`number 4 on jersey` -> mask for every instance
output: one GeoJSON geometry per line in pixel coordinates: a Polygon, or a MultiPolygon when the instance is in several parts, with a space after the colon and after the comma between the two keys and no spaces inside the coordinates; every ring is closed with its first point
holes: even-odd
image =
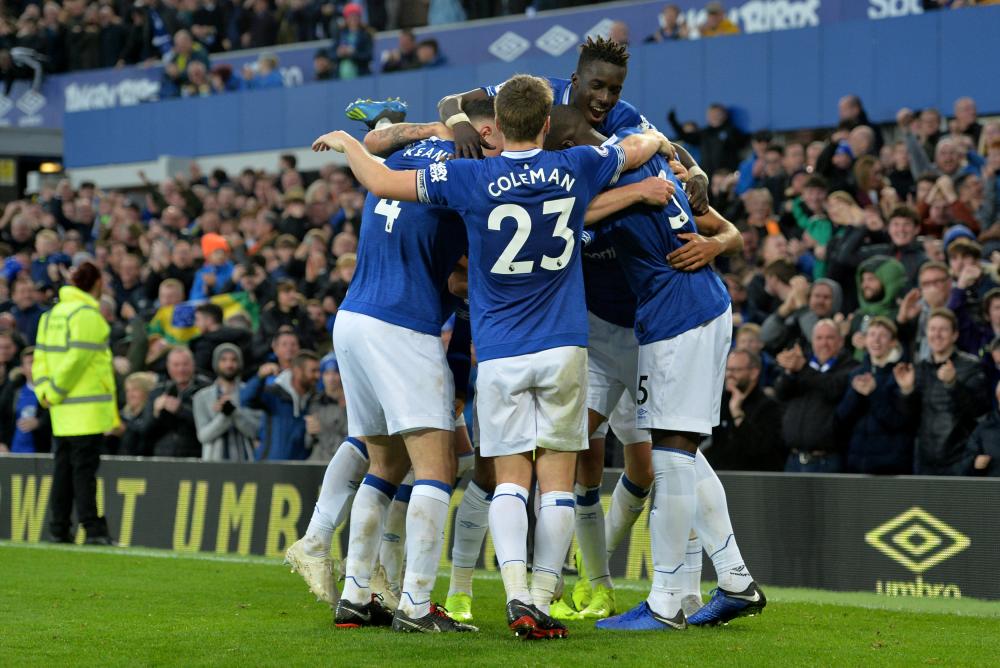
{"type": "Polygon", "coordinates": [[[380,199],[376,205],[374,211],[377,214],[386,217],[385,232],[391,233],[393,229],[394,223],[401,213],[400,202],[396,200],[392,200],[380,199]]]}

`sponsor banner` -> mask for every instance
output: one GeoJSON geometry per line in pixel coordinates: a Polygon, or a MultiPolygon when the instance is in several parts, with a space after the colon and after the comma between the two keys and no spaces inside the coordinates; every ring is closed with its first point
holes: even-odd
{"type": "MultiPolygon", "coordinates": [[[[507,19],[446,28],[424,28],[417,31],[420,37],[438,37],[443,52],[452,64],[473,65],[511,62],[523,57],[560,57],[574,48],[588,35],[607,35],[614,20],[628,24],[632,44],[638,44],[657,28],[664,1],[651,0],[642,2],[618,3],[587,9],[543,13],[533,17],[518,16],[507,19]]],[[[98,70],[48,77],[38,93],[30,90],[25,82],[16,82],[8,97],[0,95],[0,126],[62,128],[64,113],[134,105],[158,99],[163,67],[132,66],[127,68],[98,70]]],[[[921,0],[745,0],[728,3],[728,17],[748,34],[816,26],[847,20],[880,19],[923,13],[921,0]]],[[[314,52],[328,43],[314,42],[294,47],[278,49],[285,86],[292,86],[313,80],[312,59],[314,52]]],[[[688,25],[696,27],[705,21],[704,0],[676,0],[688,25]]],[[[232,54],[214,55],[212,64],[229,63],[236,71],[256,59],[256,54],[232,54]]],[[[381,34],[375,39],[376,69],[380,69],[378,55],[397,46],[396,35],[381,34]]]]}
{"type": "MultiPolygon", "coordinates": [[[[755,578],[765,584],[847,591],[868,591],[887,596],[1000,598],[1000,582],[992,575],[1000,547],[1000,526],[981,511],[1000,505],[1000,480],[722,473],[733,524],[744,558],[755,578]]],[[[98,505],[107,516],[112,535],[120,544],[196,552],[256,554],[278,558],[305,531],[322,481],[324,466],[308,464],[268,464],[248,465],[104,458],[98,484],[98,505]]],[[[46,536],[52,465],[51,457],[0,457],[0,539],[35,543],[46,536]]],[[[652,569],[647,509],[615,553],[610,567],[616,578],[647,579],[652,569]]],[[[347,523],[335,535],[333,551],[337,558],[346,553],[347,523]]],[[[487,538],[480,564],[488,570],[496,569],[492,542],[487,538]]],[[[606,473],[601,499],[606,509],[618,474],[606,473]]],[[[459,488],[452,498],[452,516],[445,529],[450,546],[456,508],[464,492],[459,488]]],[[[706,558],[704,580],[714,579],[711,563],[706,558]]],[[[449,549],[442,556],[442,566],[448,566],[449,549]]]]}

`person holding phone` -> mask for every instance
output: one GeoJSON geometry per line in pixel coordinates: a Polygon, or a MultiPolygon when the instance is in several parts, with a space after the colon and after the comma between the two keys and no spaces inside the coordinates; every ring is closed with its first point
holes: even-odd
{"type": "Polygon", "coordinates": [[[231,343],[221,343],[212,353],[212,367],[217,377],[214,383],[198,391],[193,397],[193,411],[198,440],[202,447],[202,459],[208,461],[232,461],[253,462],[254,443],[260,425],[261,415],[260,411],[241,406],[239,396],[244,384],[240,378],[243,367],[243,356],[239,347],[231,343]]]}

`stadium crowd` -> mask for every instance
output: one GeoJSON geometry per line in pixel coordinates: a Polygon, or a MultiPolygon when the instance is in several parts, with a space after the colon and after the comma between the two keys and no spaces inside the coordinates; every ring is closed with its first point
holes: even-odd
{"type": "MultiPolygon", "coordinates": [[[[720,104],[708,108],[704,127],[671,119],[677,133],[711,176],[711,201],[743,231],[744,254],[716,262],[732,295],[735,333],[721,422],[704,451],[717,469],[1000,475],[1000,414],[995,396],[1000,376],[1000,217],[1000,122],[979,123],[973,99],[961,98],[946,121],[938,110],[900,111],[895,128],[870,124],[860,99],[849,95],[840,101],[840,125],[822,141],[740,133],[720,104]]],[[[50,307],[73,266],[90,259],[104,272],[103,316],[110,325],[122,426],[105,438],[105,453],[244,461],[294,459],[326,461],[347,434],[343,394],[331,345],[332,325],[351,281],[364,195],[348,169],[329,164],[317,173],[303,173],[288,154],[274,171],[203,172],[196,163],[185,173],[129,193],[61,182],[30,199],[6,204],[0,219],[0,451],[47,452],[51,428],[32,391],[32,350],[41,314],[50,307]]]]}

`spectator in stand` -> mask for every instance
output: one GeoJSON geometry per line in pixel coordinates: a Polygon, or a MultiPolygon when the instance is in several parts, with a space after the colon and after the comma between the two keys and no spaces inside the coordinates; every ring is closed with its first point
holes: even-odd
{"type": "Polygon", "coordinates": [[[175,347],[168,353],[166,362],[168,378],[154,389],[150,396],[143,414],[135,428],[143,436],[142,456],[196,458],[201,456],[201,447],[197,437],[193,411],[193,396],[208,384],[206,379],[197,375],[193,355],[187,347],[175,347]]]}
{"type": "Polygon", "coordinates": [[[701,37],[709,37],[738,34],[741,32],[738,26],[726,17],[724,8],[721,2],[714,1],[708,3],[705,8],[706,14],[705,22],[699,26],[699,33],[701,37]]]}
{"type": "Polygon", "coordinates": [[[844,469],[844,452],[847,439],[836,421],[836,409],[849,383],[849,377],[857,364],[844,349],[842,335],[839,327],[831,318],[818,321],[812,331],[812,354],[807,358],[799,343],[777,355],[777,361],[783,372],[775,384],[776,397],[783,407],[782,432],[785,444],[790,452],[784,469],[789,472],[836,473],[844,469]]]}
{"type": "Polygon", "coordinates": [[[70,13],[66,33],[66,52],[68,56],[68,71],[75,71],[100,68],[100,35],[101,31],[98,6],[94,4],[87,6],[82,3],[73,3],[66,6],[70,13]]]}
{"type": "Polygon", "coordinates": [[[278,283],[276,301],[265,308],[260,317],[260,339],[264,341],[271,341],[282,327],[288,327],[298,334],[300,344],[307,349],[313,344],[310,334],[308,313],[302,305],[302,299],[295,282],[289,279],[284,279],[278,283]]]}
{"type": "Polygon", "coordinates": [[[98,11],[98,22],[100,26],[99,37],[99,67],[104,68],[114,67],[122,58],[128,36],[128,32],[117,15],[114,7],[110,5],[102,5],[98,11]]]}
{"type": "Polygon", "coordinates": [[[711,446],[704,453],[715,470],[783,471],[787,451],[781,440],[781,409],[778,403],[764,392],[759,383],[762,371],[761,358],[753,352],[737,349],[729,354],[726,367],[726,385],[721,404],[722,408],[720,424],[712,430],[711,446]]]}
{"type": "Polygon", "coordinates": [[[698,148],[700,152],[700,164],[710,178],[717,169],[724,168],[735,172],[739,165],[741,152],[747,144],[748,136],[732,123],[727,107],[721,104],[715,103],[710,105],[706,113],[707,124],[705,128],[692,131],[686,128],[679,122],[674,109],[669,110],[668,119],[679,140],[698,148]]]}
{"type": "Polygon", "coordinates": [[[890,475],[907,475],[913,472],[914,425],[916,418],[911,405],[902,396],[892,371],[902,356],[902,350],[897,341],[897,328],[891,319],[876,315],[869,322],[864,334],[864,357],[860,367],[851,373],[849,386],[837,409],[836,418],[844,431],[850,434],[845,472],[890,475]]]}
{"type": "Polygon", "coordinates": [[[40,283],[49,286],[60,282],[62,277],[61,272],[66,270],[72,261],[68,255],[59,251],[60,240],[58,234],[50,229],[43,229],[35,235],[35,256],[31,263],[30,273],[32,281],[36,284],[40,283]]]}
{"type": "Polygon", "coordinates": [[[754,132],[750,139],[751,153],[738,166],[739,179],[735,191],[737,195],[743,195],[753,188],[758,188],[763,186],[765,153],[772,142],[772,132],[765,130],[754,132]]]}
{"type": "Polygon", "coordinates": [[[978,424],[970,437],[966,446],[965,459],[963,467],[966,475],[1000,477],[1000,406],[1000,381],[994,384],[994,405],[992,411],[978,424]]]}
{"type": "Polygon", "coordinates": [[[252,368],[252,333],[248,330],[223,324],[223,309],[216,304],[204,303],[195,308],[195,325],[201,334],[189,343],[194,357],[197,370],[208,377],[214,375],[213,356],[217,348],[224,343],[236,346],[241,352],[241,367],[252,368]]]}
{"type": "Polygon", "coordinates": [[[249,7],[250,11],[244,13],[240,39],[243,48],[260,48],[274,46],[277,42],[279,23],[271,11],[268,0],[246,0],[244,7],[249,7]]]}
{"type": "Polygon", "coordinates": [[[313,60],[313,72],[315,81],[328,81],[336,78],[336,73],[333,62],[330,57],[329,52],[325,49],[318,49],[314,55],[313,60]]]}
{"type": "Polygon", "coordinates": [[[223,288],[231,279],[234,268],[233,262],[229,259],[231,250],[225,238],[218,234],[210,233],[204,235],[201,240],[202,253],[205,261],[204,265],[196,274],[190,296],[191,300],[201,300],[217,294],[221,294],[223,288]]]}
{"type": "Polygon", "coordinates": [[[872,137],[872,152],[878,153],[885,142],[878,127],[869,120],[860,98],[854,94],[841,97],[838,103],[838,113],[840,125],[850,132],[861,125],[870,129],[872,137]]]}
{"type": "Polygon", "coordinates": [[[768,316],[762,326],[761,336],[767,350],[773,354],[795,345],[808,349],[815,325],[819,320],[831,318],[840,311],[842,300],[842,290],[839,284],[829,279],[819,279],[811,286],[803,276],[795,276],[791,280],[785,299],[775,312],[768,316]]]}
{"type": "Polygon", "coordinates": [[[955,101],[953,109],[954,113],[954,119],[950,128],[953,134],[959,134],[968,136],[978,146],[983,128],[977,119],[977,110],[975,101],[970,97],[961,97],[955,101]]]}
{"type": "Polygon", "coordinates": [[[279,372],[277,364],[269,363],[262,366],[255,377],[245,385],[240,394],[241,405],[262,409],[264,415],[261,426],[260,443],[255,454],[256,460],[303,460],[309,457],[306,420],[313,398],[313,390],[319,379],[319,357],[311,351],[303,350],[296,355],[290,368],[279,372]],[[264,379],[276,374],[273,383],[266,383],[264,379]]]}
{"type": "Polygon", "coordinates": [[[430,68],[439,67],[447,64],[447,58],[440,53],[439,45],[436,39],[431,38],[423,40],[418,44],[417,51],[418,60],[422,68],[430,68]]]}
{"type": "Polygon", "coordinates": [[[976,426],[977,419],[990,409],[990,400],[983,368],[978,359],[957,349],[958,323],[953,313],[946,309],[936,309],[929,314],[926,333],[931,357],[914,365],[900,363],[893,371],[903,397],[908,397],[914,412],[919,410],[920,420],[917,436],[914,472],[918,475],[960,475],[964,472],[965,445],[976,426]]]}
{"type": "Polygon", "coordinates": [[[39,305],[35,287],[29,279],[23,278],[17,280],[14,284],[12,298],[13,304],[9,311],[16,321],[17,331],[21,334],[28,345],[34,346],[40,321],[46,309],[39,305]]]}
{"type": "Polygon", "coordinates": [[[220,2],[216,0],[201,0],[191,19],[191,32],[195,39],[211,53],[216,53],[232,49],[232,44],[226,33],[227,29],[228,15],[231,10],[227,3],[220,2]]]}
{"type": "Polygon", "coordinates": [[[922,244],[917,240],[920,227],[920,221],[917,212],[908,207],[902,206],[892,210],[888,217],[888,242],[862,244],[865,228],[856,227],[849,231],[841,246],[842,252],[849,256],[854,256],[862,261],[876,255],[890,256],[902,263],[906,273],[908,289],[915,286],[920,268],[927,260],[922,244]]]}
{"type": "Polygon", "coordinates": [[[146,409],[150,395],[157,384],[157,377],[155,373],[149,372],[135,372],[126,377],[124,383],[125,403],[120,411],[121,425],[108,434],[119,439],[114,453],[125,456],[139,456],[143,454],[145,449],[143,443],[145,434],[138,429],[143,426],[141,419],[146,409]]]}
{"type": "Polygon", "coordinates": [[[960,307],[955,313],[959,323],[959,329],[960,335],[957,347],[964,351],[982,358],[985,362],[989,354],[990,344],[1000,336],[1000,288],[993,288],[986,293],[982,302],[982,313],[981,320],[973,317],[967,306],[960,307]]]}
{"type": "Polygon", "coordinates": [[[313,403],[309,414],[306,418],[307,434],[312,443],[309,457],[310,461],[329,462],[340,445],[348,436],[348,428],[345,399],[337,362],[335,356],[331,353],[322,358],[320,364],[320,380],[319,395],[313,403]]]}
{"type": "Polygon", "coordinates": [[[179,283],[182,294],[187,294],[192,288],[197,270],[195,266],[190,242],[182,238],[172,242],[172,246],[163,245],[163,249],[169,248],[169,254],[164,257],[154,254],[150,259],[148,276],[145,282],[145,295],[147,302],[151,303],[157,301],[160,295],[160,286],[169,279],[173,279],[179,283]]]}
{"type": "Polygon", "coordinates": [[[467,16],[460,0],[429,0],[429,4],[427,18],[428,25],[438,25],[464,22],[467,16]]]}
{"type": "Polygon", "coordinates": [[[918,288],[912,290],[903,297],[896,318],[900,334],[899,339],[913,360],[918,362],[930,358],[930,349],[926,339],[927,323],[930,313],[947,305],[952,288],[952,282],[947,265],[933,261],[928,261],[921,266],[918,275],[918,288]]]}
{"type": "Polygon", "coordinates": [[[629,43],[629,32],[628,25],[622,21],[614,21],[611,25],[608,32],[608,39],[616,43],[627,47],[629,43]]]}
{"type": "Polygon", "coordinates": [[[34,349],[29,347],[22,350],[20,369],[12,375],[12,379],[0,391],[0,453],[30,454],[51,452],[52,437],[49,411],[40,404],[35,392],[32,374],[32,367],[34,356],[34,349]]]}
{"type": "Polygon", "coordinates": [[[857,271],[856,284],[859,306],[852,315],[848,336],[857,359],[862,359],[866,344],[865,333],[872,318],[882,317],[891,319],[898,311],[897,298],[905,287],[906,278],[905,269],[901,263],[886,256],[874,256],[862,262],[857,271]]]}
{"type": "Polygon", "coordinates": [[[337,78],[345,80],[368,75],[373,54],[373,40],[369,28],[362,23],[362,7],[356,3],[349,3],[343,7],[343,26],[338,26],[333,37],[331,52],[336,61],[337,78]]]}
{"type": "Polygon", "coordinates": [[[130,320],[148,307],[146,296],[146,289],[142,282],[142,261],[140,257],[130,253],[119,262],[118,270],[112,281],[115,302],[119,309],[118,313],[126,320],[130,320]]]}
{"type": "Polygon", "coordinates": [[[648,43],[688,39],[688,28],[682,17],[680,8],[675,4],[667,4],[658,17],[659,23],[659,28],[652,34],[645,38],[644,42],[648,43]]]}
{"type": "Polygon", "coordinates": [[[250,462],[254,460],[255,439],[260,428],[262,416],[260,412],[243,406],[240,398],[244,385],[240,378],[243,368],[243,356],[239,347],[229,343],[222,343],[212,352],[212,368],[217,377],[214,383],[198,391],[193,398],[193,411],[198,440],[201,444],[201,458],[206,461],[231,461],[250,462]]]}
{"type": "Polygon", "coordinates": [[[948,300],[947,307],[958,315],[961,311],[962,316],[977,324],[983,324],[982,307],[986,294],[1000,285],[996,268],[982,262],[982,246],[967,237],[959,237],[947,245],[947,255],[951,274],[954,284],[948,300]]]}
{"type": "Polygon", "coordinates": [[[421,66],[417,53],[417,41],[411,29],[400,30],[398,45],[396,49],[383,51],[381,57],[383,72],[394,72],[417,69],[421,66]]]}
{"type": "Polygon", "coordinates": [[[260,55],[255,65],[245,65],[243,69],[243,88],[253,90],[280,88],[285,85],[279,67],[279,60],[276,54],[270,53],[265,53],[260,55]]]}
{"type": "Polygon", "coordinates": [[[15,333],[12,329],[0,328],[0,391],[2,391],[10,381],[12,372],[19,364],[18,356],[19,354],[19,346],[15,333]]]}
{"type": "Polygon", "coordinates": [[[187,30],[179,30],[174,34],[171,55],[164,69],[164,77],[161,87],[161,97],[167,98],[179,96],[183,86],[190,83],[188,76],[188,67],[193,62],[200,62],[206,69],[210,66],[208,54],[200,44],[195,43],[187,30]]]}
{"type": "Polygon", "coordinates": [[[186,80],[180,87],[180,96],[185,98],[192,97],[204,97],[212,95],[215,91],[208,73],[207,67],[202,63],[197,60],[189,64],[186,74],[186,80]]]}

